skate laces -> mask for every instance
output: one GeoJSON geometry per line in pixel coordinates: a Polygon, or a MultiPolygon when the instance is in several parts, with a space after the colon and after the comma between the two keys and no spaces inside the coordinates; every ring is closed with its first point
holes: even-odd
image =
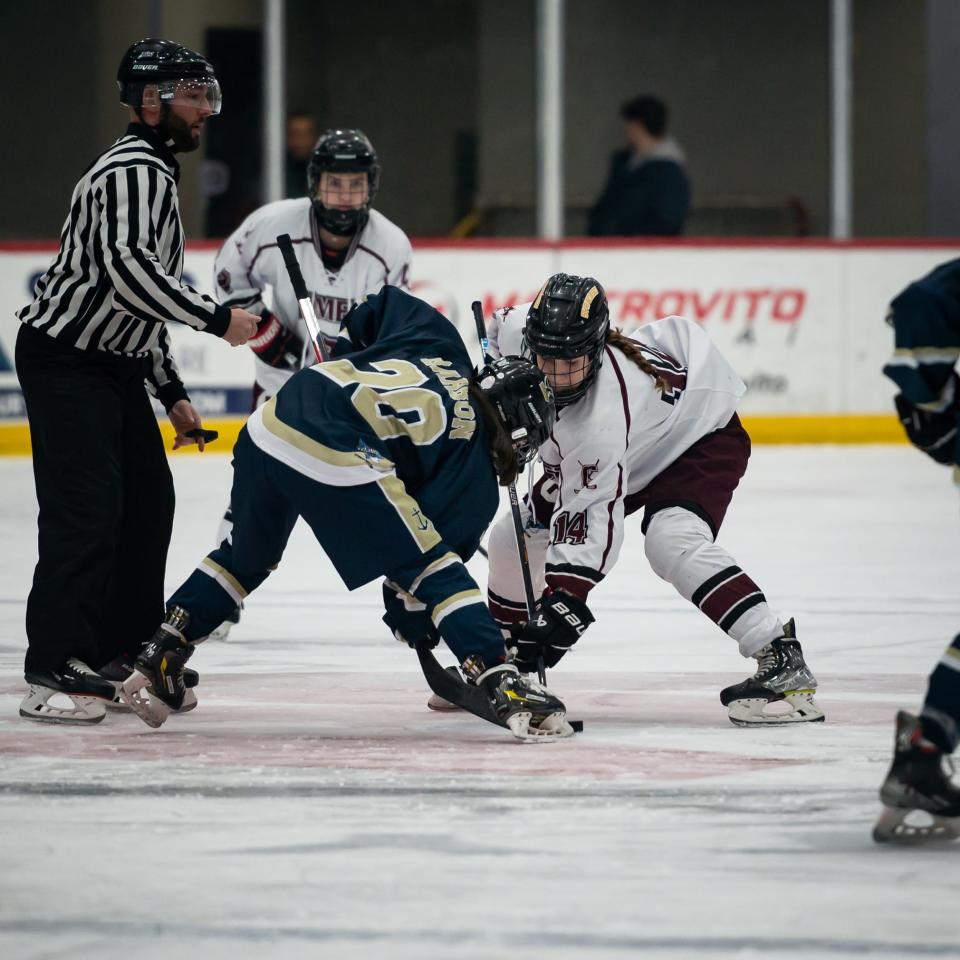
{"type": "Polygon", "coordinates": [[[96,672],[77,658],[69,658],[66,662],[67,669],[73,670],[78,673],[84,675],[92,675],[96,672]]]}
{"type": "Polygon", "coordinates": [[[781,663],[781,658],[779,652],[776,648],[774,643],[770,643],[759,651],[757,655],[758,667],[756,672],[754,678],[759,681],[775,674],[781,663]]]}

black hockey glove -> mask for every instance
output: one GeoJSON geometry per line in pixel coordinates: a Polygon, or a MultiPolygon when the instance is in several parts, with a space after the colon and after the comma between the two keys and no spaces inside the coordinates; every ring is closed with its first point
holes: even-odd
{"type": "Polygon", "coordinates": [[[554,667],[595,619],[585,603],[572,595],[560,590],[544,593],[538,603],[532,619],[519,631],[514,640],[517,650],[516,664],[522,673],[536,671],[538,655],[542,654],[545,667],[554,667]]]}
{"type": "Polygon", "coordinates": [[[268,311],[264,311],[254,336],[248,341],[248,345],[261,360],[271,366],[281,369],[295,369],[299,367],[304,345],[302,339],[295,333],[284,327],[274,315],[268,311]]]}
{"type": "Polygon", "coordinates": [[[439,643],[440,637],[427,610],[408,610],[402,595],[398,594],[396,588],[383,583],[383,594],[385,613],[382,619],[387,627],[398,641],[405,643],[412,648],[426,641],[428,648],[433,649],[439,643]]]}
{"type": "Polygon", "coordinates": [[[905,398],[903,394],[897,394],[894,399],[898,416],[905,429],[911,443],[941,464],[950,464],[954,462],[958,416],[952,409],[942,412],[932,412],[919,408],[905,398]]]}

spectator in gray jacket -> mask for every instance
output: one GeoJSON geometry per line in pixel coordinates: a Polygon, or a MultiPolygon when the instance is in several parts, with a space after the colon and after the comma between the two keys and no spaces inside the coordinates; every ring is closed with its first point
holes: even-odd
{"type": "Polygon", "coordinates": [[[660,99],[644,95],[630,100],[620,108],[628,147],[613,153],[608,180],[600,197],[589,213],[588,234],[592,236],[675,236],[682,233],[690,202],[690,184],[684,168],[684,155],[677,143],[668,134],[668,109],[660,99]]]}

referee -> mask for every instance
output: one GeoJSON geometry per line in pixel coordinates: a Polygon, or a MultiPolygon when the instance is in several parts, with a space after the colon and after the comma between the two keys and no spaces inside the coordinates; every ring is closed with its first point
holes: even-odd
{"type": "Polygon", "coordinates": [[[221,95],[213,68],[202,56],[170,40],[146,39],[129,47],[117,71],[121,102],[129,108],[131,122],[125,135],[92,163],[74,189],[57,257],[36,285],[35,300],[19,312],[16,366],[29,418],[39,516],[39,557],[27,605],[25,678],[30,688],[20,707],[20,716],[46,721],[92,724],[101,720],[116,688],[95,669],[119,680],[126,655],[137,653],[163,619],[163,580],[174,510],[173,482],[147,390],[163,404],[176,431],[174,448],[197,442],[202,450],[201,418],[190,402],[171,354],[167,324],[183,324],[238,346],[251,338],[259,318],[240,309],[229,310],[180,281],[185,243],[178,208],[179,166],[174,154],[196,150],[205,120],[220,111],[221,95]],[[70,708],[49,702],[56,693],[68,695],[70,708]]]}

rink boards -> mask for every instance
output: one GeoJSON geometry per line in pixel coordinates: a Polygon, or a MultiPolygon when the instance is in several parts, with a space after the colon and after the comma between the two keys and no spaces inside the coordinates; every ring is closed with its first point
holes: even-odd
{"type": "MultiPolygon", "coordinates": [[[[960,245],[877,241],[856,243],[735,241],[616,242],[579,240],[551,244],[525,241],[418,241],[414,245],[412,290],[451,318],[472,348],[475,337],[469,303],[480,299],[488,315],[492,308],[531,300],[545,277],[557,271],[594,275],[606,286],[613,324],[626,330],[673,313],[701,322],[749,387],[740,411],[755,442],[902,442],[902,431],[891,411],[892,385],[879,373],[892,348],[892,332],[884,321],[890,299],[911,280],[960,254],[960,245]]],[[[174,326],[171,332],[176,360],[193,399],[208,425],[221,431],[221,450],[228,450],[249,408],[253,355],[212,337],[174,326]]],[[[29,453],[29,432],[13,366],[17,310],[31,299],[33,286],[56,252],[52,244],[0,246],[0,454],[29,453]]],[[[212,293],[216,243],[198,243],[188,247],[184,277],[201,291],[212,293]]]]}

